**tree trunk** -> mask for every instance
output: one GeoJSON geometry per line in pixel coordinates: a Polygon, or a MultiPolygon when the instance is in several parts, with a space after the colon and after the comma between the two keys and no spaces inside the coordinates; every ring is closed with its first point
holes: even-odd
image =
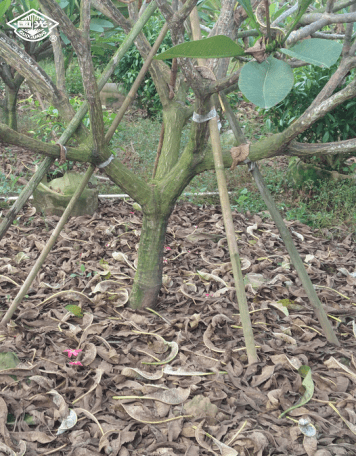
{"type": "Polygon", "coordinates": [[[137,309],[147,307],[153,308],[156,304],[158,295],[162,285],[163,257],[166,230],[170,214],[163,214],[151,213],[147,216],[144,213],[138,255],[138,264],[130,299],[130,308],[137,309]]]}
{"type": "Polygon", "coordinates": [[[11,88],[7,85],[5,85],[5,96],[4,105],[5,123],[13,130],[17,131],[17,115],[16,111],[17,99],[18,92],[20,85],[14,89],[11,88]]]}

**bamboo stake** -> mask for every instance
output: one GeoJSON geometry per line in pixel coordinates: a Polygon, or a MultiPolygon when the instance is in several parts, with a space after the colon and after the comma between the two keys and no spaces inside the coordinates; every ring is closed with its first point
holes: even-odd
{"type": "Polygon", "coordinates": [[[209,127],[217,179],[219,192],[228,244],[232,266],[237,298],[243,330],[249,364],[256,363],[258,360],[250,317],[247,302],[239,254],[235,234],[231,209],[227,188],[224,163],[223,162],[219,131],[216,118],[209,121],[209,127]]]}
{"type": "Polygon", "coordinates": [[[272,217],[275,222],[289,254],[292,262],[296,270],[316,315],[322,327],[327,340],[331,343],[340,346],[340,342],[339,342],[331,324],[328,319],[325,311],[319,299],[308,274],[305,268],[302,260],[295,246],[291,235],[283,220],[267,187],[264,182],[263,178],[256,163],[252,167],[252,173],[257,186],[266,205],[272,217]]]}
{"type": "Polygon", "coordinates": [[[58,237],[65,224],[69,218],[74,206],[88,183],[90,178],[95,170],[95,166],[91,164],[85,174],[80,185],[75,192],[59,221],[44,249],[42,251],[35,264],[26,279],[14,300],[1,322],[1,326],[6,325],[10,320],[32,283],[58,237]]]}
{"type": "MultiPolygon", "coordinates": [[[[277,208],[273,198],[269,191],[259,170],[257,163],[254,162],[249,168],[252,173],[257,186],[264,201],[279,231],[295,268],[305,290],[316,315],[323,329],[326,338],[329,342],[339,346],[340,344],[324,309],[319,299],[294,243],[291,235],[283,220],[283,219],[277,208]]],[[[238,122],[226,97],[222,92],[221,97],[223,108],[225,112],[236,139],[240,142],[245,142],[243,137],[237,135],[238,122]]]]}
{"type": "MultiPolygon", "coordinates": [[[[146,23],[157,8],[156,1],[150,3],[145,11],[136,23],[124,41],[109,62],[98,81],[98,90],[101,91],[121,59],[126,53],[133,43],[135,39],[141,31],[146,23]]],[[[5,218],[0,225],[0,241],[5,234],[7,230],[28,199],[46,174],[48,170],[55,160],[54,158],[47,157],[39,166],[37,170],[28,183],[23,189],[18,198],[5,218]]],[[[77,129],[88,110],[88,104],[86,100],[78,110],[63,133],[58,142],[64,146],[77,129]]]]}
{"type": "MultiPolygon", "coordinates": [[[[248,307],[239,254],[235,234],[225,175],[225,169],[223,161],[217,118],[209,119],[209,127],[216,173],[225,229],[232,266],[237,298],[243,330],[249,365],[258,362],[258,360],[253,333],[251,321],[248,307]]],[[[194,40],[201,39],[201,33],[197,8],[195,6],[190,15],[193,37],[194,40]]],[[[198,59],[198,65],[204,65],[204,59],[198,59]]]]}

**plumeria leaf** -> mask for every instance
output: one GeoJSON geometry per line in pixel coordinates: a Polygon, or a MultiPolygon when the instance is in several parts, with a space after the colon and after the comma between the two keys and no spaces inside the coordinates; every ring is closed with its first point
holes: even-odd
{"type": "Polygon", "coordinates": [[[301,399],[294,405],[283,412],[278,418],[281,418],[291,411],[295,409],[304,405],[310,401],[313,396],[314,392],[314,383],[312,379],[312,373],[310,367],[303,365],[298,370],[299,373],[304,379],[302,383],[305,389],[305,391],[301,399]]]}
{"type": "Polygon", "coordinates": [[[335,41],[317,38],[313,38],[311,39],[306,39],[289,49],[280,49],[281,52],[287,55],[317,66],[330,68],[339,59],[342,49],[342,44],[335,41]]]}
{"type": "Polygon", "coordinates": [[[294,81],[293,71],[287,63],[270,56],[266,60],[261,63],[251,61],[244,65],[240,73],[239,88],[246,98],[257,106],[268,109],[274,106],[284,99],[289,93],[293,87],[294,81]]]}
{"type": "Polygon", "coordinates": [[[209,58],[218,58],[233,57],[239,55],[244,55],[244,51],[242,47],[229,38],[223,35],[219,35],[212,37],[194,41],[186,42],[173,47],[153,58],[159,60],[181,57],[196,58],[208,59],[209,58]]]}

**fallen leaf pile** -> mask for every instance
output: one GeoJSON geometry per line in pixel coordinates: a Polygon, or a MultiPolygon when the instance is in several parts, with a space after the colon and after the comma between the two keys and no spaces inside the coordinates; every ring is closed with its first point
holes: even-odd
{"type": "MultiPolygon", "coordinates": [[[[341,343],[339,348],[327,343],[274,223],[263,214],[251,216],[234,213],[233,217],[259,360],[257,364],[248,366],[227,244],[220,207],[178,205],[170,219],[162,258],[164,273],[162,288],[156,308],[134,312],[127,305],[136,267],[142,215],[127,202],[102,202],[96,215],[70,219],[8,327],[0,332],[0,455],[111,456],[201,455],[246,456],[289,455],[327,456],[356,454],[356,252],[350,236],[338,241],[318,239],[309,227],[298,222],[286,222],[312,281],[341,343]]],[[[5,313],[50,235],[59,218],[38,216],[28,205],[17,225],[13,225],[0,243],[0,315],[5,313]]]]}

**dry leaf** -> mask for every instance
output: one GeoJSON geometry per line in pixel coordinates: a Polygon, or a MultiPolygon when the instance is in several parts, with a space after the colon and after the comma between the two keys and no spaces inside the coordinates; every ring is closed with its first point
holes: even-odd
{"type": "Polygon", "coordinates": [[[249,150],[250,146],[249,144],[243,144],[241,145],[236,147],[232,147],[230,150],[231,155],[233,162],[231,166],[230,170],[234,170],[238,164],[244,162],[242,161],[246,160],[249,154],[249,150]]]}

